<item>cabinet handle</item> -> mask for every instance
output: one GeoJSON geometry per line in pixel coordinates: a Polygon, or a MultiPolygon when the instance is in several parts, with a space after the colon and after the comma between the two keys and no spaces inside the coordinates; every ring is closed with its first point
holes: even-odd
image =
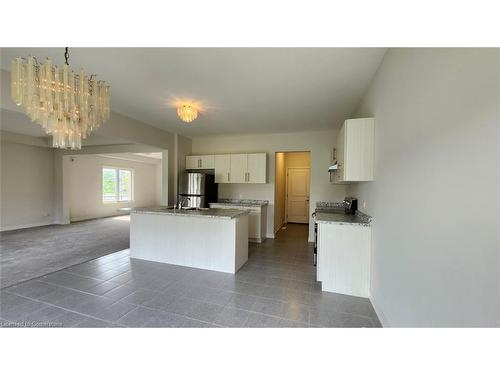
{"type": "Polygon", "coordinates": [[[200,158],[198,161],[198,167],[201,168],[202,164],[202,162],[200,158]]]}
{"type": "Polygon", "coordinates": [[[227,181],[230,181],[230,174],[228,171],[227,176],[227,181]]]}
{"type": "Polygon", "coordinates": [[[247,175],[247,182],[251,181],[250,180],[250,172],[248,172],[247,175]]]}

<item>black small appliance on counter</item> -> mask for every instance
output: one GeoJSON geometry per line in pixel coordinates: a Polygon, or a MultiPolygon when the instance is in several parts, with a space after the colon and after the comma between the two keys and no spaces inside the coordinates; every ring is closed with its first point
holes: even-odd
{"type": "Polygon", "coordinates": [[[358,200],[355,198],[350,197],[346,197],[344,200],[344,202],[345,214],[349,215],[353,215],[356,213],[358,206],[358,200]]]}

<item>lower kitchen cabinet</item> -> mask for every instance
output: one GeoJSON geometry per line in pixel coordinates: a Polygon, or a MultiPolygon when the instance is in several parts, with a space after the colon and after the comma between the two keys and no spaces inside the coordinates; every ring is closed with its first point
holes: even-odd
{"type": "Polygon", "coordinates": [[[267,206],[243,206],[213,203],[209,203],[211,208],[236,209],[240,209],[249,210],[250,212],[248,220],[248,238],[250,242],[255,242],[259,243],[263,242],[266,238],[267,224],[267,206]]]}
{"type": "Polygon", "coordinates": [[[370,291],[371,237],[371,226],[324,223],[319,222],[318,227],[317,260],[317,280],[322,282],[322,290],[325,291],[363,297],[370,297],[370,291]]]}

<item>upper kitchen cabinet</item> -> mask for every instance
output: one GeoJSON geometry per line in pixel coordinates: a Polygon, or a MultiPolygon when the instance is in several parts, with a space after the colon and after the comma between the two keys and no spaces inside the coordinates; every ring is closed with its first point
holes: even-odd
{"type": "Polygon", "coordinates": [[[253,153],[251,154],[232,154],[208,155],[186,156],[186,169],[196,170],[197,169],[214,169],[215,173],[215,183],[267,183],[267,153],[253,153]]]}
{"type": "Polygon", "coordinates": [[[266,183],[267,167],[267,153],[257,153],[253,154],[247,154],[247,183],[266,183]]]}
{"type": "Polygon", "coordinates": [[[230,167],[231,163],[230,162],[230,157],[229,153],[224,155],[215,155],[214,158],[215,180],[216,183],[230,183],[230,171],[231,173],[230,167]]]}
{"type": "Polygon", "coordinates": [[[230,154],[230,183],[247,183],[247,160],[248,162],[247,154],[230,154]]]}
{"type": "Polygon", "coordinates": [[[266,183],[267,167],[267,153],[255,153],[251,154],[230,154],[230,183],[266,183]]]}
{"type": "Polygon", "coordinates": [[[186,156],[186,169],[214,169],[214,155],[198,155],[196,156],[186,156]]]}
{"type": "Polygon", "coordinates": [[[334,173],[334,183],[344,183],[366,181],[372,181],[374,178],[374,118],[363,118],[361,119],[350,119],[345,121],[339,133],[336,146],[337,165],[337,169],[334,173]]]}

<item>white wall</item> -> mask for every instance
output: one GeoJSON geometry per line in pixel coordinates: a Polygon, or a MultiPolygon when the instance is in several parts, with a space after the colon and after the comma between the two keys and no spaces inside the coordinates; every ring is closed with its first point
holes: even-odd
{"type": "Polygon", "coordinates": [[[48,148],[9,142],[2,140],[1,145],[0,198],[1,230],[7,230],[25,227],[52,224],[54,220],[54,167],[53,150],[48,148]]]}
{"type": "MultiPolygon", "coordinates": [[[[311,191],[310,204],[313,209],[317,201],[323,200],[332,201],[341,201],[345,196],[345,186],[335,185],[330,184],[327,170],[331,160],[331,151],[338,131],[333,130],[329,131],[317,131],[294,133],[218,136],[194,138],[192,142],[192,154],[266,152],[268,156],[268,184],[219,184],[219,198],[267,199],[271,203],[268,209],[267,228],[267,237],[274,237],[274,203],[275,153],[281,151],[311,151],[311,191]]],[[[309,227],[309,240],[313,241],[313,225],[309,227]]]]}
{"type": "Polygon", "coordinates": [[[500,218],[500,49],[391,49],[387,54],[372,84],[357,111],[358,117],[374,116],[376,120],[375,182],[352,184],[347,192],[367,202],[366,212],[374,216],[373,229],[372,299],[385,326],[500,326],[500,218]]]}
{"type": "Polygon", "coordinates": [[[121,214],[116,210],[125,207],[160,205],[160,201],[158,193],[161,185],[161,173],[161,161],[149,163],[118,159],[117,158],[95,155],[80,155],[76,156],[65,156],[69,161],[68,165],[70,200],[70,220],[75,221],[121,214]],[[104,166],[129,168],[133,170],[133,202],[102,203],[102,170],[104,166]]]}

